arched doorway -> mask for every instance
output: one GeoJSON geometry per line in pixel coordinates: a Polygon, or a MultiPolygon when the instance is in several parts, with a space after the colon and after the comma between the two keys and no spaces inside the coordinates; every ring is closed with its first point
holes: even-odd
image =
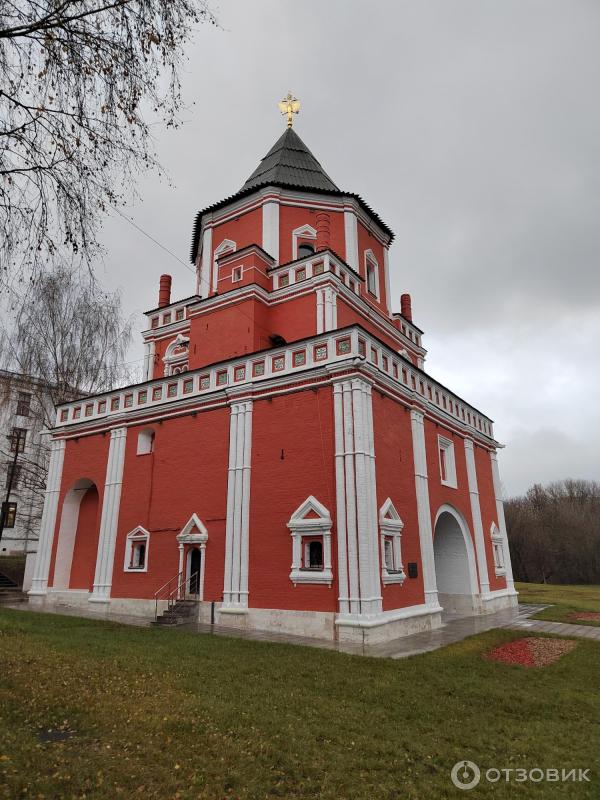
{"type": "Polygon", "coordinates": [[[440,508],[436,517],[434,533],[434,557],[437,586],[440,605],[447,611],[462,613],[473,613],[477,611],[478,585],[474,550],[468,527],[462,515],[451,506],[445,505],[440,508]]]}
{"type": "Polygon", "coordinates": [[[84,478],[74,483],[65,495],[62,506],[55,561],[53,588],[58,589],[74,588],[91,590],[93,583],[97,552],[98,534],[98,519],[99,499],[97,487],[91,480],[84,478]]]}

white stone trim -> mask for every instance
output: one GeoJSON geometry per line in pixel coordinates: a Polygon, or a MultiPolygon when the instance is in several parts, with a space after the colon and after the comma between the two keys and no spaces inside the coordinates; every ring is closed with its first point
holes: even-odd
{"type": "Polygon", "coordinates": [[[330,586],[333,580],[331,557],[331,533],[332,521],[328,509],[319,502],[312,494],[293,512],[287,525],[291,533],[293,546],[291,571],[289,577],[294,584],[326,584],[330,586]],[[311,570],[302,568],[302,562],[303,536],[321,536],[323,540],[323,570],[311,570]],[[317,517],[306,517],[311,512],[315,513],[317,517]]]}
{"type": "Polygon", "coordinates": [[[292,231],[292,261],[296,261],[298,258],[298,239],[309,239],[314,240],[316,249],[317,230],[308,224],[306,224],[297,228],[292,231]]]}
{"type": "Polygon", "coordinates": [[[359,272],[358,239],[358,222],[356,214],[353,210],[344,209],[344,220],[345,242],[346,255],[345,262],[357,272],[359,272]]]}
{"type": "Polygon", "coordinates": [[[488,595],[490,588],[487,560],[479,495],[474,450],[474,443],[472,439],[467,437],[464,441],[468,482],[473,523],[480,587],[481,595],[488,595]]]}
{"type": "Polygon", "coordinates": [[[151,340],[145,343],[143,378],[144,381],[149,381],[153,379],[154,369],[154,359],[156,347],[155,340],[151,340]]]}
{"type": "Polygon", "coordinates": [[[96,565],[93,589],[90,602],[107,603],[110,599],[116,540],[124,465],[127,428],[121,427],[112,430],[109,448],[100,526],[96,565]]]}
{"type": "Polygon", "coordinates": [[[149,555],[150,535],[149,531],[142,526],[139,525],[126,535],[124,558],[124,571],[134,573],[144,573],[148,571],[149,555]],[[139,541],[145,541],[145,555],[144,566],[141,568],[135,568],[130,566],[132,557],[133,543],[139,541]]]}
{"type": "Polygon", "coordinates": [[[319,334],[337,329],[337,293],[332,286],[327,286],[316,290],[317,312],[317,334],[319,334]]]}
{"type": "Polygon", "coordinates": [[[508,590],[512,592],[515,591],[510,553],[506,527],[498,464],[496,451],[490,451],[493,484],[496,503],[497,516],[498,526],[502,535],[503,543],[506,585],[508,590]]]}
{"type": "Polygon", "coordinates": [[[479,595],[479,589],[477,575],[477,570],[476,555],[468,525],[462,514],[453,506],[449,504],[443,504],[438,510],[435,517],[434,527],[434,531],[441,516],[446,513],[453,517],[459,528],[465,544],[467,559],[467,564],[469,579],[469,592],[461,593],[466,596],[470,595],[473,600],[479,595]]]}
{"type": "Polygon", "coordinates": [[[439,607],[435,568],[435,564],[433,548],[433,535],[428,487],[428,479],[424,427],[424,413],[417,410],[411,410],[411,426],[413,449],[420,546],[424,589],[426,605],[433,607],[439,607]]]}
{"type": "Polygon", "coordinates": [[[280,208],[278,200],[269,199],[262,205],[262,248],[275,259],[275,264],[279,264],[279,234],[280,208]]]}
{"type": "Polygon", "coordinates": [[[52,588],[62,590],[69,589],[70,577],[81,502],[89,489],[95,486],[90,479],[80,479],[64,494],[61,510],[55,560],[55,565],[52,588]]]}
{"type": "Polygon", "coordinates": [[[384,276],[386,296],[386,310],[390,316],[392,312],[392,305],[390,285],[389,251],[388,247],[384,245],[384,276]]]}
{"type": "Polygon", "coordinates": [[[29,595],[45,595],[47,591],[49,569],[58,509],[58,504],[66,444],[64,439],[52,439],[50,446],[50,457],[44,503],[39,536],[37,556],[29,595]]]}
{"type": "Polygon", "coordinates": [[[438,452],[437,452],[439,464],[440,478],[442,485],[452,488],[457,488],[457,478],[455,454],[454,442],[450,439],[438,434],[438,452]],[[445,470],[446,476],[444,479],[444,471],[442,467],[441,453],[443,450],[445,457],[445,470]]]}
{"type": "Polygon", "coordinates": [[[166,349],[163,359],[165,377],[173,375],[173,370],[175,367],[189,364],[189,346],[190,338],[180,333],[169,344],[166,349]],[[173,354],[175,349],[183,346],[187,347],[186,352],[173,354]]]}
{"type": "Polygon", "coordinates": [[[495,574],[498,577],[506,575],[506,560],[503,536],[496,523],[492,523],[490,530],[490,535],[492,542],[493,555],[495,574]]]}
{"type": "Polygon", "coordinates": [[[226,531],[224,588],[223,597],[224,608],[245,610],[248,605],[249,530],[250,477],[252,430],[252,401],[231,404],[226,531]]]}
{"type": "Polygon", "coordinates": [[[237,245],[235,241],[229,239],[225,239],[220,242],[220,244],[215,248],[213,256],[212,277],[211,291],[216,292],[218,287],[218,258],[223,254],[236,251],[237,245]]]}
{"type": "Polygon", "coordinates": [[[364,251],[364,265],[365,291],[367,296],[375,296],[379,302],[381,298],[380,290],[379,265],[378,260],[372,250],[369,248],[364,251]],[[375,293],[371,292],[369,285],[369,263],[374,268],[375,288],[375,293]]]}
{"type": "Polygon", "coordinates": [[[379,572],[379,537],[377,519],[375,465],[372,412],[371,383],[361,378],[337,381],[334,385],[334,414],[336,438],[336,485],[339,585],[340,589],[339,604],[340,614],[368,615],[381,613],[382,602],[379,572]]]}
{"type": "Polygon", "coordinates": [[[197,283],[196,294],[203,299],[211,295],[212,255],[212,237],[213,231],[212,227],[207,227],[203,232],[201,257],[197,271],[197,283]]]}
{"type": "Polygon", "coordinates": [[[391,498],[387,498],[379,511],[379,524],[381,543],[381,571],[382,581],[384,585],[393,584],[398,584],[402,585],[406,576],[403,568],[401,552],[401,538],[404,525],[397,510],[391,500],[391,498]],[[396,567],[391,573],[388,569],[385,556],[385,543],[387,537],[392,539],[393,556],[396,567]]]}

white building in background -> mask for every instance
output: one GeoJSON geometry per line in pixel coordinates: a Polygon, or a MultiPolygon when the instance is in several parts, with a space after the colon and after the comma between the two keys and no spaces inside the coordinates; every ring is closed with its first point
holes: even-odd
{"type": "Polygon", "coordinates": [[[40,380],[6,370],[0,370],[0,497],[2,503],[7,503],[4,528],[0,545],[0,554],[36,553],[48,465],[49,449],[41,434],[47,414],[54,406],[50,388],[40,380]],[[6,496],[12,474],[12,484],[10,495],[6,496]],[[13,469],[16,449],[18,448],[16,464],[13,469]]]}

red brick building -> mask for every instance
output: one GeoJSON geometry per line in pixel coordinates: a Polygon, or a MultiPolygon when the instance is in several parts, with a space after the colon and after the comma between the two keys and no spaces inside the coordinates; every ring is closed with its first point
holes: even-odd
{"type": "Polygon", "coordinates": [[[169,275],[161,278],[158,307],[147,312],[145,382],[58,407],[52,438],[52,457],[30,603],[62,603],[153,616],[156,598],[173,593],[196,600],[200,620],[351,640],[375,641],[439,625],[442,608],[480,614],[516,603],[510,564],[491,420],[426,373],[422,331],[413,323],[410,297],[404,294],[397,309],[390,294],[389,260],[393,232],[360,196],[338,188],[294,131],[288,128],[237,193],[197,214],[191,256],[197,272],[195,295],[173,301],[169,275]]]}

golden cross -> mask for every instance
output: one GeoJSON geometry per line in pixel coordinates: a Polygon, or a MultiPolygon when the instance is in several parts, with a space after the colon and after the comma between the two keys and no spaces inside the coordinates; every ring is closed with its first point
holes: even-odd
{"type": "Polygon", "coordinates": [[[287,95],[283,100],[278,103],[278,107],[283,115],[287,115],[287,127],[291,129],[292,125],[293,114],[298,114],[300,107],[300,101],[294,97],[289,91],[287,95]]]}

